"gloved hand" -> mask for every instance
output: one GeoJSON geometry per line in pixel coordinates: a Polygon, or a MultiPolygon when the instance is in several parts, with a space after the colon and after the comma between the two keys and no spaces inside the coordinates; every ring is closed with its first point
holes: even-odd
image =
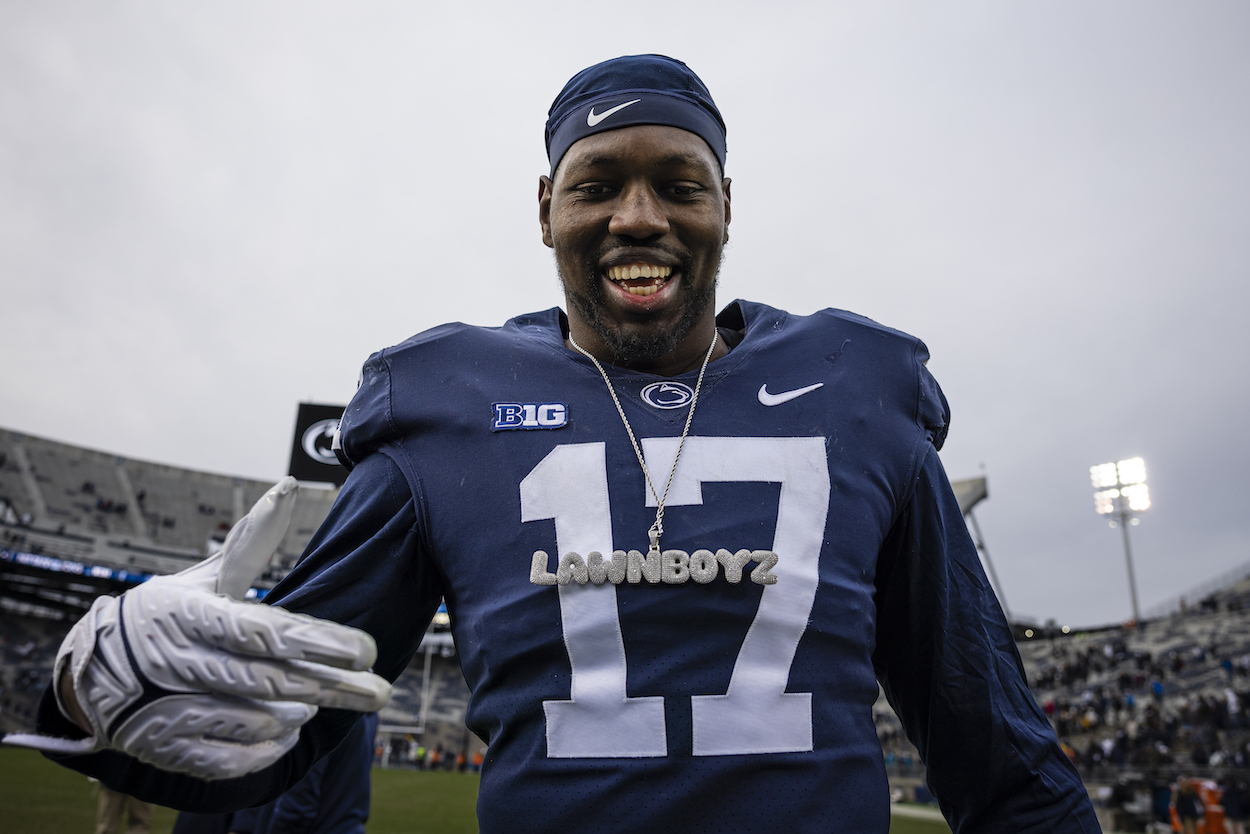
{"type": "Polygon", "coordinates": [[[378,711],[389,701],[391,685],[368,670],[376,659],[376,642],[363,631],[270,606],[240,601],[279,545],[291,518],[297,485],[289,476],[270,489],[231,530],[220,553],[178,574],[154,578],[116,597],[101,596],[68,634],[55,661],[54,686],[62,713],[75,721],[74,705],[62,700],[61,683],[65,674],[93,736],[80,742],[31,734],[8,735],[4,742],[59,753],[83,753],[113,748],[160,768],[210,779],[234,778],[264,768],[281,758],[298,741],[299,729],[322,706],[362,712],[378,711]]]}

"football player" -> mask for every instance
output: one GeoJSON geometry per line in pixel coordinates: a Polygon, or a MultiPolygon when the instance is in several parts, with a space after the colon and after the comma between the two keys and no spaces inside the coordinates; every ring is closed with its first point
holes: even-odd
{"type": "Polygon", "coordinates": [[[1027,688],[1010,629],[984,575],[938,457],[950,415],[921,341],[842,310],[799,316],[744,300],[715,311],[717,275],[732,216],[725,125],[705,85],[680,61],[649,54],[607,61],[578,73],[554,100],[545,132],[551,168],[538,184],[542,241],[554,251],[567,307],[519,316],[496,329],[447,324],[371,356],[341,425],[336,451],[352,474],[296,569],[259,606],[237,601],[278,540],[295,490],[280,483],[233,532],[223,554],[179,576],[158,578],[115,599],[101,599],[65,642],[32,744],[126,793],[188,810],[211,811],[260,803],[284,791],[342,739],[360,712],[380,708],[444,598],[471,696],[467,724],[489,743],[478,808],[481,831],[888,831],[888,783],[871,710],[881,686],[926,762],[930,787],[956,832],[1097,832],[1088,796],[1027,688]]]}

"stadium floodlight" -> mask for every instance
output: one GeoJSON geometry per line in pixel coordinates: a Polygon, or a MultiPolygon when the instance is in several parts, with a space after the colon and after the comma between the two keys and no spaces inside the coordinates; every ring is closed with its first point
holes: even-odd
{"type": "Polygon", "coordinates": [[[1115,499],[1121,495],[1118,489],[1110,489],[1097,492],[1094,494],[1096,512],[1100,514],[1109,514],[1115,511],[1115,499]]]}
{"type": "Polygon", "coordinates": [[[1121,497],[1127,500],[1129,510],[1134,511],[1142,511],[1148,509],[1150,504],[1147,484],[1142,483],[1128,486],[1120,490],[1121,497]]]}
{"type": "Polygon", "coordinates": [[[1101,489],[1117,486],[1119,482],[1116,464],[1110,463],[1094,466],[1090,468],[1092,486],[1096,489],[1101,489]]]}
{"type": "Polygon", "coordinates": [[[1117,462],[1116,470],[1120,484],[1128,485],[1145,483],[1146,478],[1143,458],[1137,457],[1117,462]]]}
{"type": "Polygon", "coordinates": [[[1140,617],[1128,527],[1138,521],[1130,515],[1150,508],[1150,502],[1144,460],[1138,456],[1113,463],[1100,464],[1090,468],[1091,484],[1095,490],[1094,495],[1095,511],[1101,515],[1115,515],[1116,519],[1109,522],[1111,527],[1120,526],[1122,530],[1132,605],[1134,623],[1140,623],[1140,617]]]}

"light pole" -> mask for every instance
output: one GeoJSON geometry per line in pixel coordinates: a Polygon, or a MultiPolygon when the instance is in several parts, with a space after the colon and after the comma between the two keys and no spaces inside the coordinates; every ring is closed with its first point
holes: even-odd
{"type": "Polygon", "coordinates": [[[1150,504],[1144,461],[1139,456],[1114,463],[1099,464],[1090,468],[1091,482],[1095,490],[1094,499],[1096,512],[1102,515],[1115,515],[1116,519],[1109,521],[1112,528],[1118,525],[1122,528],[1134,623],[1141,624],[1128,528],[1130,524],[1137,524],[1139,520],[1131,515],[1148,509],[1150,504]]]}

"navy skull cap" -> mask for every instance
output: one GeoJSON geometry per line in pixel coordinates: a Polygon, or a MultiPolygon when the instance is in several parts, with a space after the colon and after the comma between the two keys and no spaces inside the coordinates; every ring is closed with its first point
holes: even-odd
{"type": "Polygon", "coordinates": [[[683,62],[658,54],[617,57],[584,69],[568,81],[552,104],[546,126],[545,137],[552,178],[564,154],[576,141],[594,134],[628,126],[651,124],[676,127],[690,131],[703,138],[716,156],[723,172],[726,158],[726,126],[705,84],[683,62]]]}

